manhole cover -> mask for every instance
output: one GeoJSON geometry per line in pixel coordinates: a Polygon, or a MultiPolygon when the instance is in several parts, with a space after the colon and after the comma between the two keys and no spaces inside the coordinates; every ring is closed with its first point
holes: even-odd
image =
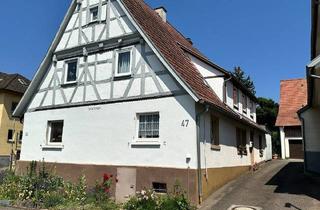
{"type": "Polygon", "coordinates": [[[258,207],[248,206],[238,205],[234,205],[232,206],[227,210],[262,210],[262,208],[258,207]]]}

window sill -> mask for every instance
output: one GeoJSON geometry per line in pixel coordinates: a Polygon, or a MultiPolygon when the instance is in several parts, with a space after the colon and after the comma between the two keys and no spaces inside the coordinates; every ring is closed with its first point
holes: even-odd
{"type": "Polygon", "coordinates": [[[136,141],[131,143],[132,146],[137,146],[135,145],[140,146],[144,146],[142,145],[149,146],[159,146],[162,144],[158,141],[136,141]]]}
{"type": "Polygon", "coordinates": [[[114,77],[114,81],[121,80],[129,79],[132,78],[132,74],[131,73],[129,74],[123,74],[115,75],[114,77]]]}
{"type": "Polygon", "coordinates": [[[211,145],[211,150],[216,151],[220,151],[221,150],[221,146],[219,145],[211,145]]]}
{"type": "Polygon", "coordinates": [[[105,20],[101,20],[97,19],[97,20],[90,21],[90,22],[83,26],[84,27],[90,27],[90,26],[99,24],[107,22],[105,20]]]}
{"type": "Polygon", "coordinates": [[[72,82],[67,82],[60,85],[62,87],[66,87],[75,86],[79,83],[76,81],[72,82]]]}
{"type": "Polygon", "coordinates": [[[130,146],[133,148],[153,148],[157,149],[161,147],[161,143],[158,141],[137,141],[135,142],[131,142],[130,146]]]}
{"type": "Polygon", "coordinates": [[[60,144],[56,144],[58,145],[40,145],[42,149],[64,149],[64,145],[60,144]]]}

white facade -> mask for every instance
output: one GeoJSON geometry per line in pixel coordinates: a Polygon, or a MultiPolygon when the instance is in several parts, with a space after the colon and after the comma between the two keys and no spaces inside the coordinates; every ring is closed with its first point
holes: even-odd
{"type": "Polygon", "coordinates": [[[187,95],[182,96],[172,97],[157,99],[107,104],[101,105],[77,107],[27,113],[25,116],[25,125],[24,129],[25,135],[23,142],[21,159],[29,161],[46,159],[44,161],[53,162],[87,164],[113,165],[130,166],[143,166],[164,167],[187,168],[186,158],[188,154],[191,155],[190,168],[196,168],[196,157],[195,108],[195,104],[192,98],[187,95]],[[137,138],[137,113],[159,112],[160,118],[160,138],[153,142],[142,141],[137,138]],[[48,120],[64,120],[62,144],[55,147],[47,147],[47,126],[48,120]],[[183,120],[188,120],[189,122],[187,127],[180,126],[183,120]]]}
{"type": "MultiPolygon", "coordinates": [[[[173,73],[167,69],[165,64],[134,26],[118,1],[85,0],[78,4],[52,56],[50,65],[31,99],[25,115],[24,133],[21,156],[21,161],[43,160],[48,162],[104,165],[162,167],[188,169],[197,169],[197,141],[196,116],[199,111],[195,100],[173,73]],[[138,115],[146,113],[159,113],[159,138],[153,139],[142,139],[138,137],[139,122],[138,115]],[[49,125],[50,121],[63,121],[62,143],[53,144],[49,141],[51,133],[49,125]],[[128,75],[116,75],[119,67],[119,52],[130,51],[130,71],[128,75]],[[69,61],[76,61],[76,81],[67,82],[68,68],[69,61]],[[98,17],[90,11],[98,6],[98,17]]],[[[239,166],[248,166],[252,164],[251,154],[239,155],[237,147],[236,130],[239,127],[247,131],[246,147],[249,151],[249,138],[251,129],[255,131],[254,141],[264,132],[251,125],[210,110],[210,114],[205,114],[200,120],[201,162],[202,168],[215,168],[239,166]],[[217,114],[219,118],[219,129],[220,147],[219,151],[211,149],[211,114],[217,114]]],[[[193,56],[189,56],[192,62],[200,72],[206,82],[223,102],[224,98],[224,85],[226,80],[226,104],[238,113],[256,123],[255,105],[254,101],[250,110],[249,105],[251,100],[247,95],[248,107],[245,113],[241,100],[243,94],[239,88],[239,100],[238,109],[234,108],[233,95],[234,84],[227,80],[226,73],[212,67],[193,56]]],[[[254,149],[255,163],[265,160],[262,155],[259,159],[254,149]]]]}
{"type": "Polygon", "coordinates": [[[302,121],[303,119],[304,139],[304,148],[305,162],[305,166],[306,172],[320,173],[320,166],[319,162],[320,152],[320,147],[319,140],[320,132],[319,128],[320,120],[319,115],[320,117],[320,112],[319,107],[311,107],[300,114],[302,121]]]}

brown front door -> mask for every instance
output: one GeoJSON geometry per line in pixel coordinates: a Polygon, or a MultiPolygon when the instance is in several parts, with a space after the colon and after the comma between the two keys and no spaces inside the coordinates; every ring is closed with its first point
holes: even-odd
{"type": "Polygon", "coordinates": [[[303,159],[304,157],[303,153],[303,149],[302,140],[289,140],[289,146],[290,158],[295,159],[303,159]]]}

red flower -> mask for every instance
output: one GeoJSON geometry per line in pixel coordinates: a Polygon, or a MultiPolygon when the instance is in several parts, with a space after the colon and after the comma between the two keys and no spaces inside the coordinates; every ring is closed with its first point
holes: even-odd
{"type": "Polygon", "coordinates": [[[109,180],[110,178],[108,174],[104,174],[103,176],[103,180],[104,182],[109,180]]]}

